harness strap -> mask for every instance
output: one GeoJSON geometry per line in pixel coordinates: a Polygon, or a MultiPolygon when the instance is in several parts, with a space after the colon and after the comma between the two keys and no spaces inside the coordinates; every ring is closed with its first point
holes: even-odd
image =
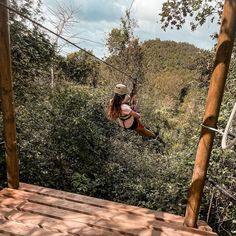
{"type": "Polygon", "coordinates": [[[127,129],[125,126],[125,120],[129,120],[127,119],[131,118],[131,115],[126,115],[124,116],[120,116],[119,118],[122,122],[123,124],[123,128],[126,129],[127,129]]]}
{"type": "Polygon", "coordinates": [[[127,120],[132,116],[130,115],[127,115],[123,116],[119,116],[119,120],[120,119],[124,121],[127,120]]]}
{"type": "MultiPolygon", "coordinates": [[[[125,121],[131,118],[133,116],[129,114],[126,115],[119,115],[119,119],[121,120],[123,124],[123,128],[127,129],[125,126],[125,121]]],[[[131,104],[126,104],[129,105],[131,104]]]]}

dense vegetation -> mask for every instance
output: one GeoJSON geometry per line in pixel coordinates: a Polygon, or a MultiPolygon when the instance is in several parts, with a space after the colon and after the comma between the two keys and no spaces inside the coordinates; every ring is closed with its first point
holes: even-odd
{"type": "MultiPolygon", "coordinates": [[[[138,99],[143,121],[155,131],[159,132],[164,144],[156,140],[147,140],[130,131],[123,130],[113,123],[108,122],[105,114],[107,102],[112,94],[114,84],[121,81],[131,86],[132,81],[107,67],[99,64],[92,58],[78,51],[65,57],[58,55],[48,36],[35,26],[29,26],[23,19],[16,21],[15,15],[11,15],[11,36],[13,73],[15,96],[18,147],[20,159],[20,181],[30,183],[136,205],[183,215],[185,210],[188,189],[191,178],[195,154],[209,81],[214,52],[204,51],[186,43],[178,43],[171,41],[150,40],[141,44],[132,34],[133,23],[128,17],[121,20],[121,27],[112,31],[108,39],[109,57],[106,61],[138,77],[138,99]],[[52,84],[51,69],[53,65],[55,71],[54,80],[52,84]]],[[[200,217],[205,220],[221,235],[232,235],[235,230],[235,221],[236,213],[234,201],[217,190],[210,182],[206,182],[200,217]]],[[[235,148],[223,152],[220,147],[221,137],[217,135],[212,153],[208,176],[232,193],[236,193],[235,158],[235,148]]],[[[235,85],[236,61],[233,57],[219,120],[219,127],[225,127],[234,103],[235,85]]],[[[5,160],[1,157],[0,164],[1,187],[6,185],[5,160]]],[[[18,9],[31,17],[36,10],[23,3],[18,9]]],[[[4,151],[1,147],[0,154],[4,156],[4,151]]],[[[0,142],[4,139],[1,135],[0,142]]]]}

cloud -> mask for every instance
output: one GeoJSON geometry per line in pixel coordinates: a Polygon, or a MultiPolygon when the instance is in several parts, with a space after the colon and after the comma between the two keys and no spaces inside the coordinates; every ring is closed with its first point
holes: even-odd
{"type": "Polygon", "coordinates": [[[159,14],[162,8],[162,3],[166,0],[158,0],[160,1],[152,0],[144,1],[140,0],[136,0],[132,8],[132,13],[135,18],[139,26],[135,31],[137,37],[141,38],[141,41],[158,38],[162,40],[171,40],[179,42],[187,42],[196,46],[200,48],[209,49],[213,47],[215,42],[210,37],[210,35],[218,31],[220,27],[216,24],[213,24],[208,21],[206,24],[194,31],[191,31],[188,18],[186,19],[187,23],[182,26],[184,27],[180,30],[168,29],[165,31],[161,30],[160,18],[159,14]]]}
{"type": "Polygon", "coordinates": [[[116,1],[99,0],[79,0],[81,1],[76,1],[76,4],[75,4],[78,9],[78,16],[81,20],[90,22],[107,21],[111,22],[118,21],[124,12],[124,5],[120,4],[116,1]]]}
{"type": "MultiPolygon", "coordinates": [[[[73,31],[77,31],[78,35],[78,40],[74,40],[72,41],[78,43],[78,45],[82,47],[93,51],[96,55],[100,57],[104,57],[106,52],[106,39],[108,35],[108,34],[112,28],[117,27],[117,23],[111,23],[106,21],[94,22],[80,21],[78,25],[79,27],[80,28],[75,27],[73,31]],[[82,40],[85,39],[89,39],[90,41],[86,40],[82,40]]],[[[76,49],[74,48],[74,50],[78,50],[76,49]]]]}
{"type": "MultiPolygon", "coordinates": [[[[80,39],[77,40],[79,46],[93,51],[97,56],[102,57],[106,54],[106,49],[105,45],[108,34],[113,28],[120,26],[120,18],[125,16],[125,10],[129,9],[133,0],[79,0],[43,0],[44,5],[55,9],[58,3],[63,4],[67,4],[78,10],[77,16],[78,22],[71,30],[71,34],[77,33],[79,37],[88,39],[97,43],[92,42],[80,39]]],[[[219,25],[208,23],[193,32],[191,30],[189,24],[185,24],[181,30],[172,30],[168,29],[166,32],[161,29],[159,12],[161,12],[162,4],[165,0],[134,0],[131,11],[131,17],[136,18],[139,28],[135,29],[135,35],[140,38],[141,41],[158,38],[162,40],[171,40],[179,42],[187,42],[201,48],[209,49],[213,47],[215,42],[208,36],[218,31],[219,25]]],[[[77,50],[76,48],[67,47],[66,51],[77,50]]],[[[46,7],[44,7],[44,12],[47,12],[46,7]]]]}
{"type": "Polygon", "coordinates": [[[219,26],[215,25],[205,25],[201,27],[194,31],[191,31],[190,27],[188,25],[184,25],[182,29],[178,30],[172,29],[168,29],[165,31],[162,30],[160,24],[158,23],[153,24],[155,23],[146,20],[140,21],[139,20],[139,25],[140,27],[135,31],[137,36],[139,37],[141,41],[158,38],[162,40],[172,40],[178,42],[187,42],[196,46],[200,48],[209,49],[213,48],[215,41],[211,39],[210,35],[218,31],[219,26]]]}
{"type": "MultiPolygon", "coordinates": [[[[47,19],[56,17],[52,16],[48,10],[48,8],[57,9],[58,4],[70,6],[73,6],[73,9],[78,9],[76,17],[78,21],[71,30],[71,34],[77,34],[78,39],[71,40],[76,43],[81,47],[91,50],[100,57],[104,56],[106,52],[106,40],[107,36],[111,29],[115,27],[119,27],[120,23],[120,19],[124,14],[127,7],[124,5],[129,1],[125,0],[118,1],[96,0],[68,0],[65,4],[65,1],[59,0],[43,0],[43,11],[45,15],[47,15],[46,23],[44,23],[48,26],[50,26],[47,19]],[[79,38],[89,39],[88,41],[79,38]]],[[[66,52],[78,50],[78,49],[72,46],[67,46],[63,49],[66,52]]]]}
{"type": "Polygon", "coordinates": [[[149,1],[135,0],[131,10],[131,15],[132,13],[135,17],[136,18],[142,21],[144,20],[146,21],[150,21],[154,22],[157,20],[159,12],[161,12],[161,8],[163,0],[155,1],[157,0],[147,0],[149,1]]]}

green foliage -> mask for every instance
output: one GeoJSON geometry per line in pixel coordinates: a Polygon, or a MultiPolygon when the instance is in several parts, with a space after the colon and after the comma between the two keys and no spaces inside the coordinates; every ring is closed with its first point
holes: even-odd
{"type": "MultiPolygon", "coordinates": [[[[106,140],[106,132],[105,127],[98,125],[105,120],[104,115],[98,100],[95,100],[96,96],[90,93],[90,88],[84,89],[65,87],[65,89],[61,88],[55,89],[52,96],[49,94],[47,99],[43,101],[39,101],[35,104],[29,103],[19,109],[18,116],[20,149],[22,166],[21,171],[22,178],[31,182],[35,182],[42,185],[46,183],[47,185],[62,189],[71,189],[71,175],[79,169],[84,174],[92,176],[95,171],[88,168],[95,161],[100,166],[98,171],[102,171],[102,163],[110,151],[102,148],[102,144],[105,140],[108,146],[109,144],[106,140]],[[32,160],[37,164],[33,171],[29,166],[32,160]],[[32,173],[35,172],[40,173],[40,178],[32,173]],[[39,125],[32,125],[31,122],[35,122],[39,125]]],[[[95,169],[99,166],[94,166],[95,169]]]]}
{"type": "MultiPolygon", "coordinates": [[[[10,11],[10,32],[12,60],[14,87],[16,92],[16,96],[20,96],[19,101],[17,98],[17,104],[24,103],[26,99],[34,100],[35,96],[35,90],[30,88],[33,84],[32,82],[35,78],[35,76],[43,78],[42,71],[46,70],[47,66],[50,62],[50,58],[52,57],[54,53],[53,49],[44,33],[40,32],[37,28],[33,27],[29,27],[25,20],[15,14],[14,12],[10,11]],[[25,97],[25,93],[29,93],[30,91],[32,96],[25,97]]],[[[11,7],[18,10],[18,11],[27,16],[39,20],[40,16],[39,5],[40,7],[41,1],[39,0],[25,0],[23,1],[11,0],[11,7]]],[[[0,186],[6,186],[6,166],[4,145],[2,142],[4,141],[3,136],[3,127],[2,114],[1,112],[0,131],[1,129],[0,145],[0,157],[1,155],[0,164],[0,186]]]]}
{"type": "MultiPolygon", "coordinates": [[[[143,54],[142,49],[140,43],[138,39],[134,37],[133,33],[134,29],[137,25],[134,19],[130,18],[130,14],[127,10],[125,17],[121,19],[121,23],[120,28],[113,28],[107,39],[107,46],[110,56],[107,60],[108,63],[113,64],[122,71],[126,72],[127,75],[132,77],[129,78],[129,84],[133,86],[133,90],[136,90],[137,83],[142,83],[144,74],[143,73],[143,67],[142,63],[143,59],[143,54]]],[[[127,84],[123,74],[112,69],[110,76],[117,78],[117,81],[127,84]]],[[[114,81],[111,82],[114,83],[114,81]]]]}
{"type": "MultiPolygon", "coordinates": [[[[235,197],[235,188],[236,184],[235,175],[235,171],[236,166],[235,161],[235,147],[224,151],[220,148],[221,144],[221,136],[217,135],[215,141],[214,150],[213,148],[211,159],[208,175],[217,183],[224,188],[235,197]]],[[[216,188],[210,184],[208,184],[206,193],[209,200],[213,193],[213,203],[210,210],[210,223],[216,227],[218,231],[223,235],[231,235],[230,232],[235,232],[236,228],[236,225],[233,219],[235,219],[236,215],[235,205],[235,201],[228,197],[216,188]]],[[[221,130],[225,128],[231,112],[233,108],[235,101],[235,95],[236,91],[235,84],[236,63],[235,59],[232,59],[226,85],[223,102],[222,103],[219,119],[218,126],[221,130]]]]}
{"type": "MultiPolygon", "coordinates": [[[[12,7],[22,14],[35,20],[40,20],[41,18],[41,14],[40,7],[42,3],[42,1],[40,0],[10,0],[11,6],[12,7]]],[[[20,19],[21,22],[25,24],[26,23],[26,19],[16,14],[15,12],[11,11],[10,10],[10,15],[11,19],[16,18],[20,19]]]]}
{"type": "MultiPolygon", "coordinates": [[[[104,106],[108,99],[107,88],[103,87],[94,88],[87,85],[79,85],[68,80],[57,84],[52,90],[49,86],[49,81],[42,78],[41,74],[37,74],[31,82],[29,87],[25,87],[23,83],[19,83],[16,98],[17,130],[21,164],[20,174],[23,181],[58,189],[80,193],[97,197],[136,205],[183,215],[185,210],[188,187],[191,177],[205,99],[207,91],[209,72],[206,72],[207,65],[203,63],[206,58],[210,61],[212,54],[201,51],[190,45],[157,40],[144,43],[140,49],[143,55],[142,60],[145,68],[150,68],[150,70],[141,71],[145,76],[142,82],[139,93],[140,107],[143,121],[154,129],[159,130],[165,145],[156,140],[152,141],[143,139],[131,131],[123,131],[115,124],[109,123],[106,119],[104,106]],[[159,58],[158,55],[162,56],[160,61],[150,58],[159,58]],[[183,57],[178,57],[178,53],[184,53],[183,57]]],[[[223,184],[233,191],[234,182],[231,182],[230,166],[233,165],[231,156],[229,162],[219,162],[219,156],[224,155],[218,151],[213,151],[213,157],[210,166],[210,172],[218,182],[223,184]]],[[[224,211],[222,207],[228,201],[217,192],[213,202],[210,224],[215,227],[219,227],[217,222],[235,216],[230,200],[224,211]]],[[[206,219],[211,194],[210,185],[206,189],[202,205],[201,218],[206,219]]],[[[233,81],[234,70],[230,69],[232,74],[228,86],[231,96],[234,92],[233,81]]],[[[229,113],[228,105],[223,105],[225,112],[225,118],[219,119],[222,124],[226,121],[229,113]]],[[[227,104],[233,104],[232,97],[226,95],[227,104]]],[[[227,221],[222,224],[232,231],[232,228],[227,221]]],[[[43,63],[38,69],[42,70],[43,63]]],[[[220,228],[218,232],[224,232],[220,228]]],[[[137,52],[127,48],[132,52],[137,52]]]]}
{"type": "Polygon", "coordinates": [[[159,72],[167,71],[169,72],[174,69],[186,69],[190,71],[196,69],[196,58],[201,55],[203,51],[187,43],[177,43],[173,41],[161,41],[158,39],[156,40],[150,40],[143,43],[142,47],[144,51],[144,67],[146,73],[153,73],[155,74],[159,72]]]}
{"type": "MultiPolygon", "coordinates": [[[[185,183],[190,183],[194,161],[195,153],[197,146],[204,109],[205,101],[209,84],[209,79],[212,68],[214,53],[202,51],[185,44],[177,44],[174,42],[164,42],[158,41],[149,41],[144,43],[144,65],[146,69],[146,77],[139,94],[141,111],[146,121],[153,127],[159,127],[161,136],[166,143],[164,155],[170,162],[171,169],[175,169],[176,176],[175,180],[179,183],[173,186],[172,196],[167,198],[175,205],[169,204],[174,208],[174,212],[178,214],[185,214],[182,207],[186,204],[187,190],[188,186],[185,183]],[[178,57],[177,52],[184,56],[178,57]],[[177,195],[178,190],[181,194],[177,195]],[[169,47],[165,47],[168,43],[169,47]]],[[[206,186],[202,202],[200,214],[201,219],[207,220],[208,213],[210,226],[221,235],[230,235],[235,229],[235,225],[232,220],[235,218],[234,201],[226,196],[221,192],[206,181],[206,186]],[[208,211],[213,190],[214,194],[210,212],[209,214],[208,211]]],[[[224,152],[221,149],[221,136],[216,134],[215,143],[212,153],[208,175],[234,195],[235,191],[235,178],[233,170],[235,169],[235,150],[224,152]]],[[[235,86],[235,61],[233,58],[232,61],[226,85],[225,97],[221,107],[221,113],[219,119],[219,127],[224,129],[234,104],[235,86]]],[[[164,202],[162,210],[172,210],[164,202]]],[[[166,180],[166,187],[170,184],[169,180],[166,180]]],[[[168,170],[164,175],[168,175],[168,170]]]]}
{"type": "Polygon", "coordinates": [[[62,59],[62,60],[59,66],[62,70],[64,73],[65,78],[69,79],[83,85],[91,85],[95,87],[97,86],[99,75],[99,63],[92,57],[83,51],[79,51],[74,53],[68,54],[66,58],[62,59]]]}
{"type": "MultiPolygon", "coordinates": [[[[162,27],[165,31],[167,27],[180,29],[185,22],[186,17],[190,18],[190,25],[193,30],[202,25],[206,22],[207,18],[212,22],[218,19],[218,24],[220,23],[219,19],[221,18],[223,6],[223,1],[214,1],[209,0],[205,1],[167,1],[163,3],[161,18],[162,27]]],[[[228,197],[211,184],[207,182],[205,190],[205,194],[202,200],[202,205],[200,213],[200,217],[206,220],[209,220],[209,224],[221,235],[234,235],[236,227],[234,220],[236,216],[235,207],[235,201],[228,197]]],[[[235,154],[235,147],[230,151],[222,151],[220,146],[221,136],[216,135],[215,144],[212,151],[208,174],[214,181],[225,188],[231,195],[235,196],[235,176],[233,171],[235,168],[235,161],[233,161],[235,154]]],[[[187,101],[188,96],[186,96],[177,114],[178,115],[180,110],[187,112],[184,107],[192,104],[192,102],[196,97],[192,92],[196,92],[199,96],[201,92],[206,97],[205,93],[203,89],[208,87],[209,83],[209,76],[212,69],[213,63],[209,60],[211,57],[209,53],[201,53],[196,61],[196,67],[198,76],[198,80],[193,83],[188,91],[188,94],[193,94],[191,100],[187,101]],[[195,88],[193,89],[193,84],[195,88]]],[[[226,86],[225,95],[222,105],[218,125],[224,129],[225,127],[235,100],[235,60],[233,56],[226,86]]],[[[184,145],[178,150],[171,150],[182,154],[180,155],[185,157],[184,145]]],[[[178,141],[181,140],[185,140],[185,147],[192,143],[181,135],[181,139],[178,136],[178,141]]],[[[197,121],[195,116],[190,124],[197,126],[202,120],[197,121]]],[[[203,99],[198,99],[199,108],[202,110],[203,99]]],[[[189,114],[181,116],[181,121],[185,121],[184,117],[189,117],[189,114]]],[[[189,129],[188,123],[185,123],[185,129],[189,129]]],[[[233,50],[233,55],[235,54],[235,46],[233,50]]],[[[176,123],[176,124],[180,123],[180,120],[176,123]]],[[[194,133],[190,131],[191,135],[194,133]]]]}
{"type": "Polygon", "coordinates": [[[195,30],[198,26],[202,26],[206,21],[207,18],[210,18],[210,22],[215,22],[213,21],[218,20],[218,25],[220,22],[219,18],[222,16],[223,1],[219,1],[205,0],[206,1],[197,0],[193,1],[189,0],[168,0],[163,3],[162,7],[162,11],[160,15],[161,17],[162,28],[165,30],[170,26],[171,29],[175,28],[177,29],[181,29],[183,24],[186,23],[186,18],[191,19],[190,24],[192,30],[195,30]],[[218,13],[218,18],[217,16],[218,13]]]}
{"type": "MultiPolygon", "coordinates": [[[[134,23],[128,14],[121,21],[121,27],[111,31],[108,40],[111,54],[107,61],[138,78],[139,91],[138,96],[142,120],[154,130],[159,132],[163,142],[143,138],[129,130],[124,130],[106,119],[105,108],[111,93],[109,89],[117,82],[123,82],[129,85],[133,82],[105,69],[83,52],[75,52],[65,58],[57,55],[47,36],[34,27],[28,28],[24,21],[16,22],[13,17],[11,22],[12,36],[12,58],[16,106],[17,138],[20,157],[20,175],[21,181],[30,183],[136,205],[183,215],[185,210],[188,189],[191,178],[195,154],[200,131],[200,127],[214,54],[185,43],[177,43],[170,41],[151,40],[141,44],[133,35],[134,23]],[[60,81],[50,88],[50,70],[52,65],[56,68],[60,81]],[[106,76],[105,80],[101,80],[101,75],[106,76]]],[[[232,201],[208,182],[204,192],[200,214],[200,218],[206,220],[209,214],[209,224],[223,236],[234,230],[235,209],[232,201]],[[210,200],[214,191],[212,203],[209,212],[210,200]]],[[[235,149],[223,152],[220,147],[220,137],[216,136],[215,142],[210,163],[208,175],[234,194],[235,190],[235,149]]],[[[235,60],[233,59],[226,87],[226,91],[219,119],[219,127],[225,127],[234,103],[235,87],[235,60]]],[[[2,186],[6,181],[6,174],[3,172],[5,161],[2,157],[0,177],[2,186]]],[[[26,5],[32,3],[25,0],[23,5],[30,16],[34,11],[26,5]]],[[[4,150],[1,145],[0,154],[4,155],[4,150]]]]}
{"type": "Polygon", "coordinates": [[[120,28],[113,28],[109,34],[107,39],[107,43],[108,51],[109,51],[111,55],[120,55],[128,46],[131,40],[134,39],[133,32],[135,27],[137,26],[135,20],[130,18],[130,14],[127,10],[124,18],[121,18],[121,23],[120,28]]]}
{"type": "Polygon", "coordinates": [[[14,86],[17,96],[21,92],[19,95],[21,98],[20,103],[24,103],[28,99],[33,99],[33,97],[38,96],[36,91],[35,95],[35,89],[39,91],[38,83],[44,84],[49,82],[50,76],[50,65],[55,55],[53,46],[50,43],[46,35],[38,30],[37,28],[30,30],[23,24],[20,22],[14,21],[11,25],[11,43],[12,45],[11,50],[12,60],[13,78],[14,86]],[[32,95],[27,97],[27,96],[28,93],[32,95]],[[24,91],[23,86],[25,89],[24,91]]]}

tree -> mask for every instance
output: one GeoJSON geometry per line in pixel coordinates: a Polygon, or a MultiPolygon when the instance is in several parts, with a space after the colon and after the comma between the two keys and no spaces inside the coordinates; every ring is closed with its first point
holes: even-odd
{"type": "Polygon", "coordinates": [[[168,0],[163,3],[162,7],[162,11],[160,15],[161,17],[162,28],[165,30],[169,27],[172,28],[181,29],[182,25],[186,23],[186,18],[191,19],[190,22],[191,29],[194,30],[199,26],[202,26],[206,21],[209,17],[211,23],[212,22],[217,21],[218,24],[220,24],[220,18],[222,14],[223,6],[223,0],[211,1],[213,0],[193,0],[195,1],[189,0],[168,0]]]}
{"type": "MultiPolygon", "coordinates": [[[[39,98],[34,96],[36,91],[36,84],[40,81],[46,81],[45,76],[50,59],[54,54],[53,48],[45,34],[24,18],[18,15],[14,11],[9,11],[10,15],[9,23],[10,27],[11,51],[13,82],[15,94],[16,114],[18,115],[19,107],[23,108],[27,99],[28,100],[37,102],[39,98]],[[32,97],[27,95],[33,95],[32,97]]],[[[11,7],[28,17],[38,21],[42,20],[39,9],[42,0],[10,0],[11,7]]],[[[5,152],[4,148],[3,127],[2,112],[0,108],[0,154],[1,158],[0,163],[0,187],[6,185],[6,161],[3,157],[5,152]]],[[[19,133],[19,123],[17,123],[17,133],[19,133]]],[[[41,87],[38,87],[38,91],[40,91],[41,87]]],[[[16,141],[19,141],[18,136],[16,141]]]]}
{"type": "Polygon", "coordinates": [[[73,35],[70,33],[73,25],[79,22],[76,18],[76,15],[78,11],[79,10],[70,5],[60,4],[58,1],[55,9],[49,8],[48,7],[49,13],[53,16],[49,18],[49,22],[55,30],[54,32],[58,35],[52,35],[52,43],[54,44],[57,55],[61,52],[62,48],[68,44],[67,42],[60,42],[60,36],[62,36],[68,40],[76,37],[77,34],[73,35]]]}
{"type": "MultiPolygon", "coordinates": [[[[218,24],[222,15],[223,1],[213,1],[209,0],[201,1],[192,1],[168,0],[163,5],[161,16],[162,27],[164,30],[168,27],[172,28],[180,29],[186,21],[186,18],[191,18],[190,24],[193,31],[194,30],[205,23],[208,18],[212,22],[217,21],[218,24]]],[[[206,182],[206,184],[202,206],[200,213],[201,218],[209,220],[208,222],[216,232],[223,236],[229,235],[233,235],[235,231],[235,226],[234,221],[236,214],[234,209],[235,201],[214,188],[211,183],[206,182]]],[[[232,169],[235,169],[235,165],[231,158],[235,155],[235,148],[222,153],[220,142],[222,137],[216,135],[215,144],[212,151],[208,172],[209,179],[214,179],[214,181],[233,193],[235,189],[235,179],[232,175],[232,169]]],[[[233,95],[236,87],[231,85],[235,84],[235,59],[235,48],[234,48],[229,72],[227,81],[219,119],[219,127],[225,127],[235,100],[233,95]]],[[[208,54],[202,54],[197,63],[200,76],[200,82],[198,86],[200,90],[203,87],[208,87],[208,80],[212,65],[209,63],[211,55],[207,53],[208,54]]]]}
{"type": "MultiPolygon", "coordinates": [[[[55,9],[49,8],[48,7],[49,13],[53,16],[49,18],[49,22],[52,26],[56,35],[51,36],[52,38],[52,44],[53,44],[55,48],[56,54],[60,54],[65,46],[68,45],[68,42],[62,41],[60,37],[63,37],[69,40],[76,37],[77,34],[73,35],[71,33],[72,26],[78,22],[76,18],[76,13],[77,15],[78,10],[73,8],[71,5],[61,4],[58,1],[55,9]]],[[[54,82],[55,84],[54,78],[56,73],[55,72],[55,67],[56,61],[52,64],[51,71],[51,87],[54,87],[54,82]]]]}
{"type": "Polygon", "coordinates": [[[128,11],[126,11],[126,14],[124,18],[121,18],[121,23],[120,28],[113,28],[111,32],[110,32],[107,40],[107,44],[108,50],[111,55],[118,55],[122,53],[128,46],[130,41],[133,39],[134,39],[133,32],[135,27],[137,26],[135,20],[130,18],[130,15],[128,11]]]}
{"type": "MultiPolygon", "coordinates": [[[[53,47],[49,40],[48,36],[36,25],[34,25],[23,17],[19,16],[14,12],[10,11],[10,30],[13,67],[14,72],[30,77],[28,73],[30,69],[35,71],[38,69],[43,68],[45,72],[45,66],[51,58],[55,55],[53,47]],[[27,72],[23,69],[29,68],[27,72]],[[30,65],[33,64],[34,66],[30,65]]],[[[41,0],[25,0],[21,1],[17,0],[12,0],[11,3],[14,9],[26,16],[37,21],[43,21],[40,10],[41,0]]],[[[36,72],[32,74],[37,74],[36,72]]]]}
{"type": "MultiPolygon", "coordinates": [[[[130,17],[130,12],[126,10],[126,15],[121,20],[120,28],[113,28],[109,34],[107,40],[107,47],[110,54],[108,61],[112,63],[128,74],[132,76],[130,83],[136,84],[143,81],[143,65],[142,67],[143,54],[139,40],[134,35],[134,28],[137,27],[136,21],[130,17]]],[[[112,72],[119,82],[127,83],[127,79],[123,74],[119,73],[120,74],[112,72]]]]}
{"type": "MultiPolygon", "coordinates": [[[[11,6],[12,7],[22,14],[28,17],[37,21],[43,20],[42,19],[42,17],[40,9],[42,2],[41,0],[10,0],[11,6]]],[[[17,18],[17,20],[25,24],[27,20],[24,18],[20,16],[16,13],[12,11],[10,11],[10,19],[13,20],[17,18]]],[[[29,24],[28,25],[29,27],[29,24]]]]}
{"type": "MultiPolygon", "coordinates": [[[[61,63],[61,67],[63,71],[67,78],[80,84],[91,85],[94,87],[96,87],[98,81],[99,73],[99,64],[97,60],[96,60],[84,51],[80,50],[82,51],[75,52],[67,55],[67,56],[61,63]]],[[[90,53],[92,53],[91,50],[90,53]]]]}
{"type": "Polygon", "coordinates": [[[50,42],[47,36],[37,28],[29,29],[23,24],[15,20],[11,25],[11,46],[13,75],[15,90],[18,97],[18,95],[22,98],[18,101],[24,102],[26,98],[25,94],[29,93],[33,95],[37,86],[41,83],[49,83],[50,73],[50,66],[55,55],[54,47],[50,42]]]}

